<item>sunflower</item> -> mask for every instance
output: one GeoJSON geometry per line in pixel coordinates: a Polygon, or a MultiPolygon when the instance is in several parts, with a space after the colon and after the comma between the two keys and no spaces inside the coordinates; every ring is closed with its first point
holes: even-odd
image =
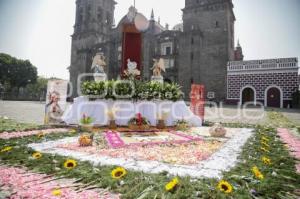
{"type": "Polygon", "coordinates": [[[217,186],[219,190],[227,194],[232,192],[233,190],[233,189],[232,185],[228,182],[224,180],[220,180],[222,181],[219,181],[218,186],[217,186]]]}
{"type": "Polygon", "coordinates": [[[59,189],[57,188],[53,190],[52,193],[53,196],[61,196],[62,195],[62,191],[59,189]]]}
{"type": "Polygon", "coordinates": [[[262,136],[261,140],[267,142],[269,142],[269,138],[268,138],[264,136],[262,136]]]}
{"type": "Polygon", "coordinates": [[[259,148],[264,152],[269,153],[270,151],[264,147],[259,148]]]}
{"type": "Polygon", "coordinates": [[[44,137],[44,133],[42,131],[38,133],[37,136],[39,138],[40,138],[44,137]]]}
{"type": "Polygon", "coordinates": [[[72,129],[71,128],[70,133],[76,133],[78,132],[74,129],[72,129]]]}
{"type": "Polygon", "coordinates": [[[174,190],[177,186],[179,182],[179,180],[177,177],[173,179],[165,185],[165,189],[166,191],[170,191],[174,190]]]}
{"type": "Polygon", "coordinates": [[[8,147],[4,147],[0,152],[2,153],[3,152],[8,152],[12,150],[14,148],[10,146],[6,146],[8,147]]]}
{"type": "Polygon", "coordinates": [[[266,165],[270,165],[271,163],[271,159],[264,156],[262,158],[262,162],[266,165]]]}
{"type": "Polygon", "coordinates": [[[264,147],[269,148],[271,146],[264,141],[261,141],[261,143],[264,147]]]}
{"type": "Polygon", "coordinates": [[[69,159],[64,162],[64,167],[67,169],[72,169],[76,167],[77,166],[77,162],[75,160],[69,159]]]}
{"type": "Polygon", "coordinates": [[[112,170],[111,174],[112,178],[117,179],[119,179],[123,177],[127,174],[127,172],[124,168],[120,167],[115,168],[117,169],[112,170]]]}
{"type": "Polygon", "coordinates": [[[258,167],[254,166],[252,169],[252,171],[256,178],[260,179],[260,180],[264,179],[264,175],[259,171],[258,167]]]}
{"type": "Polygon", "coordinates": [[[40,152],[36,152],[32,154],[32,157],[35,159],[39,159],[43,156],[42,155],[40,152]]]}

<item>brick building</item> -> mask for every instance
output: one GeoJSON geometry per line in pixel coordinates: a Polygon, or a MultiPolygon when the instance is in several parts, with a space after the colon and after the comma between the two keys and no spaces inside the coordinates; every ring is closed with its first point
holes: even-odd
{"type": "Polygon", "coordinates": [[[300,77],[299,75],[300,71],[297,58],[282,58],[280,59],[254,60],[250,61],[234,61],[228,62],[227,71],[227,102],[234,104],[242,104],[246,102],[260,102],[264,104],[264,106],[271,107],[279,107],[281,108],[291,106],[292,95],[299,87],[300,81],[300,77]]]}

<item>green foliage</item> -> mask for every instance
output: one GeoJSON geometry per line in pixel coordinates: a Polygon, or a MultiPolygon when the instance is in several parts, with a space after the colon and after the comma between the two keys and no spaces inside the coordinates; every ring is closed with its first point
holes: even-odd
{"type": "Polygon", "coordinates": [[[0,53],[0,83],[4,85],[8,85],[10,88],[17,87],[17,88],[24,87],[28,84],[33,83],[35,83],[37,79],[37,68],[32,65],[29,60],[23,60],[17,59],[6,54],[0,53]]]}
{"type": "Polygon", "coordinates": [[[92,82],[86,81],[81,85],[82,93],[85,95],[94,96],[105,97],[107,88],[105,82],[92,82]]]}
{"type": "MultiPolygon", "coordinates": [[[[28,93],[28,95],[39,97],[41,97],[38,95],[42,94],[46,95],[47,89],[47,87],[48,79],[42,77],[38,77],[38,78],[36,82],[37,83],[32,84],[32,83],[27,85],[26,89],[28,93]]],[[[44,95],[43,97],[45,97],[44,95]]]]}
{"type": "Polygon", "coordinates": [[[300,91],[298,90],[292,94],[292,107],[295,108],[300,108],[300,91]]]}
{"type": "Polygon", "coordinates": [[[114,86],[113,95],[120,99],[130,99],[133,95],[134,90],[135,88],[133,83],[129,81],[116,81],[115,83],[114,81],[114,86]]]}
{"type": "Polygon", "coordinates": [[[146,100],[164,100],[177,101],[183,98],[183,92],[181,91],[181,87],[177,84],[173,83],[171,84],[167,83],[161,84],[157,82],[144,82],[136,80],[132,81],[118,81],[110,80],[112,81],[100,82],[88,81],[84,82],[81,86],[82,93],[87,96],[91,98],[110,99],[123,99],[146,100]]]}

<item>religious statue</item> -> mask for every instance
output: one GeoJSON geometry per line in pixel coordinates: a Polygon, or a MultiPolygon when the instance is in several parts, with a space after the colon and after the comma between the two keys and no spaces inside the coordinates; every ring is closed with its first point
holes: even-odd
{"type": "Polygon", "coordinates": [[[153,76],[155,77],[159,77],[163,76],[161,74],[162,71],[165,72],[164,60],[161,57],[158,61],[158,59],[153,59],[154,63],[153,67],[150,69],[153,70],[153,76]]]}
{"type": "Polygon", "coordinates": [[[131,76],[136,77],[134,76],[139,76],[140,74],[140,72],[137,68],[137,63],[135,62],[133,62],[129,59],[127,59],[127,68],[129,68],[125,71],[125,75],[129,77],[131,76]]]}
{"type": "Polygon", "coordinates": [[[46,124],[50,122],[50,123],[54,123],[56,120],[62,116],[63,112],[59,104],[60,96],[60,94],[58,92],[54,91],[53,92],[49,92],[48,97],[49,102],[46,105],[46,113],[47,113],[45,121],[46,124]]]}
{"type": "Polygon", "coordinates": [[[153,70],[153,75],[151,79],[156,82],[163,83],[163,77],[161,73],[163,72],[161,71],[165,72],[164,60],[161,57],[158,61],[158,59],[153,59],[154,63],[153,67],[150,69],[153,70]]]}
{"type": "Polygon", "coordinates": [[[95,81],[104,81],[106,80],[106,76],[104,68],[106,67],[105,56],[104,57],[103,53],[97,53],[93,59],[92,66],[93,67],[91,67],[94,72],[94,77],[95,81]]]}
{"type": "Polygon", "coordinates": [[[129,9],[127,16],[127,17],[129,21],[129,22],[133,22],[135,18],[137,13],[137,9],[133,6],[132,5],[129,9]]]}

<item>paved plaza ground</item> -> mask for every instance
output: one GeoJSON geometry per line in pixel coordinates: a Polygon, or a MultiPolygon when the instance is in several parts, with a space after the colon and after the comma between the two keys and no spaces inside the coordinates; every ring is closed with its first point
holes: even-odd
{"type": "MultiPolygon", "coordinates": [[[[267,112],[273,110],[280,112],[291,121],[295,123],[296,125],[300,125],[300,109],[269,109],[253,107],[243,108],[239,108],[236,106],[225,105],[220,107],[206,107],[205,112],[205,120],[212,122],[240,123],[251,124],[268,124],[267,112]]],[[[0,101],[0,116],[6,116],[19,122],[31,123],[42,124],[44,117],[44,110],[45,102],[13,101],[0,101]]]]}

